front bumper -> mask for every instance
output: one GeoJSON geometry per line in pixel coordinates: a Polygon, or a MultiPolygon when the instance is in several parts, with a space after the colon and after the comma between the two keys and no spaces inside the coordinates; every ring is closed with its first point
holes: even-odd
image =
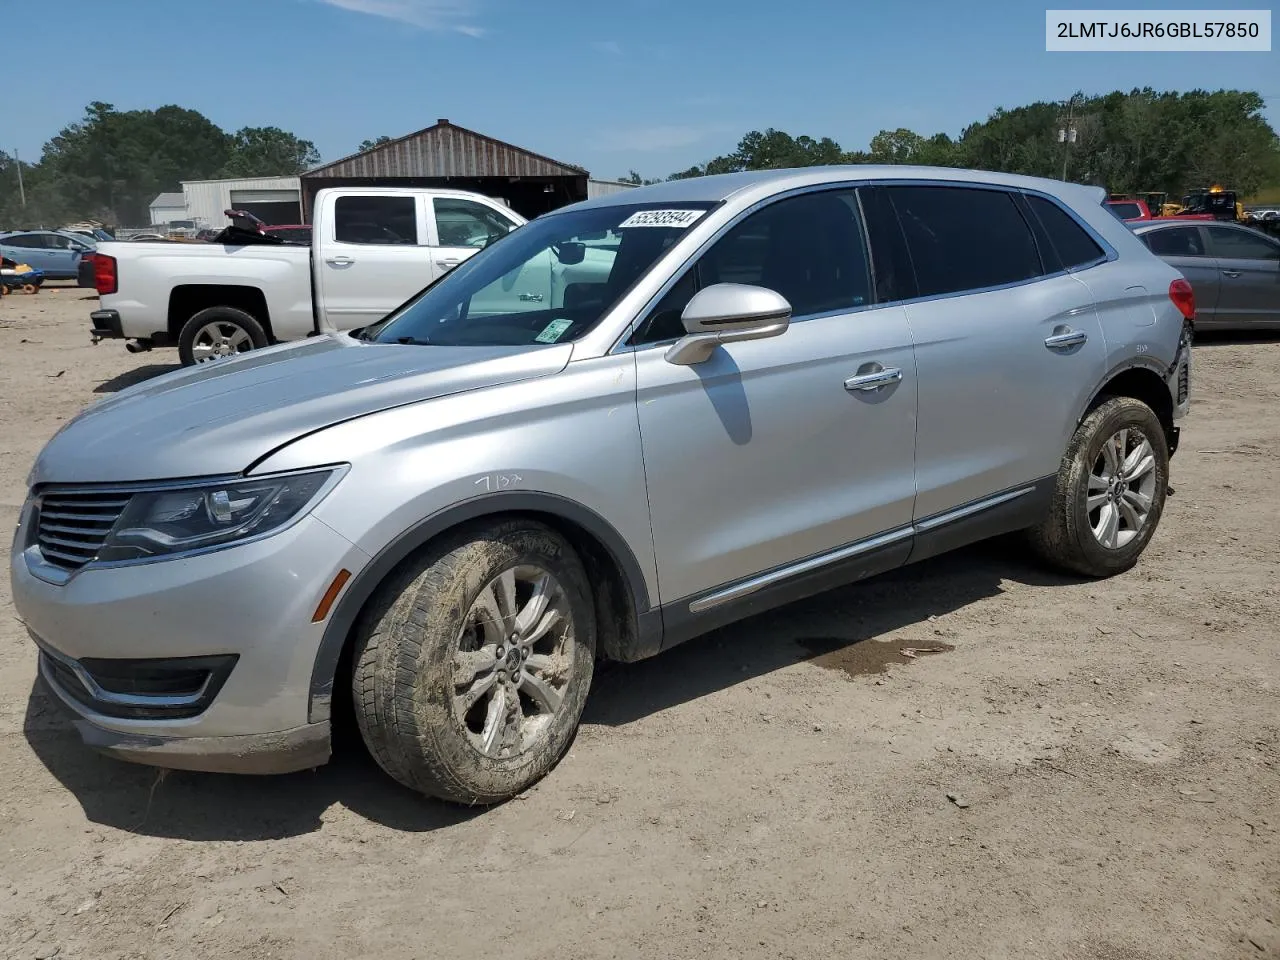
{"type": "Polygon", "coordinates": [[[85,742],[112,754],[141,762],[194,770],[271,772],[315,766],[328,757],[328,724],[310,722],[312,671],[325,624],[312,622],[318,603],[339,570],[360,571],[369,558],[322,522],[309,516],[273,536],[216,552],[143,564],[84,566],[61,583],[51,582],[30,552],[32,509],[26,509],[10,559],[14,605],[41,650],[41,676],[75,720],[85,742]],[[200,669],[209,673],[209,683],[200,680],[200,669]]]}

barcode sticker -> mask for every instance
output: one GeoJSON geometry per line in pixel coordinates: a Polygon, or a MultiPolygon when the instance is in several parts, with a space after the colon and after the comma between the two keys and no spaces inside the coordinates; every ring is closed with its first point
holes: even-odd
{"type": "Polygon", "coordinates": [[[672,209],[670,210],[649,210],[636,212],[619,224],[619,229],[638,227],[653,227],[683,229],[689,226],[702,216],[705,211],[701,210],[686,210],[672,209]]]}

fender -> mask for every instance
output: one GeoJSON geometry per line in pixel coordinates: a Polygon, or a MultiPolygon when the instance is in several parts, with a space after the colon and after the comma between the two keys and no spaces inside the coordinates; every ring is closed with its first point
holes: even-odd
{"type": "Polygon", "coordinates": [[[1076,413],[1076,424],[1082,422],[1086,414],[1108,383],[1120,374],[1132,369],[1142,369],[1149,370],[1157,376],[1163,385],[1167,385],[1170,369],[1157,358],[1149,355],[1142,355],[1127,358],[1109,370],[1099,381],[1089,394],[1086,402],[1076,413]]]}
{"type": "Polygon", "coordinates": [[[401,561],[434,538],[470,520],[503,513],[534,512],[554,515],[582,527],[604,545],[619,568],[637,614],[638,646],[644,648],[625,658],[636,659],[662,648],[661,616],[653,609],[641,569],[631,548],[613,526],[593,511],[573,501],[553,494],[520,491],[492,493],[460,502],[434,514],[400,534],[373,557],[348,586],[331,613],[317,652],[310,684],[309,723],[328,722],[337,668],[347,639],[359,613],[376,588],[401,561]]]}

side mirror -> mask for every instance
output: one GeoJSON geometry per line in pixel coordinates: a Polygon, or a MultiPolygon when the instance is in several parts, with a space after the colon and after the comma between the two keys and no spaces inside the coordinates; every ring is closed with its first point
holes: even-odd
{"type": "Polygon", "coordinates": [[[671,346],[665,355],[666,361],[678,365],[691,365],[707,360],[717,346],[726,343],[775,337],[785,333],[793,310],[787,300],[775,291],[762,287],[731,283],[720,283],[703,288],[687,304],[681,318],[687,334],[671,346]]]}

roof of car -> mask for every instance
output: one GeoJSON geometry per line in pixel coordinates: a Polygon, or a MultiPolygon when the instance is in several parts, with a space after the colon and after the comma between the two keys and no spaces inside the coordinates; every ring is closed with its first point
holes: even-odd
{"type": "Polygon", "coordinates": [[[674,180],[598,197],[563,209],[570,209],[657,202],[719,202],[746,191],[765,195],[801,187],[850,181],[883,180],[937,180],[979,183],[1039,190],[1064,197],[1074,194],[1099,201],[1106,195],[1102,188],[1027,176],[955,168],[896,165],[850,164],[827,166],[751,171],[674,180]]]}

